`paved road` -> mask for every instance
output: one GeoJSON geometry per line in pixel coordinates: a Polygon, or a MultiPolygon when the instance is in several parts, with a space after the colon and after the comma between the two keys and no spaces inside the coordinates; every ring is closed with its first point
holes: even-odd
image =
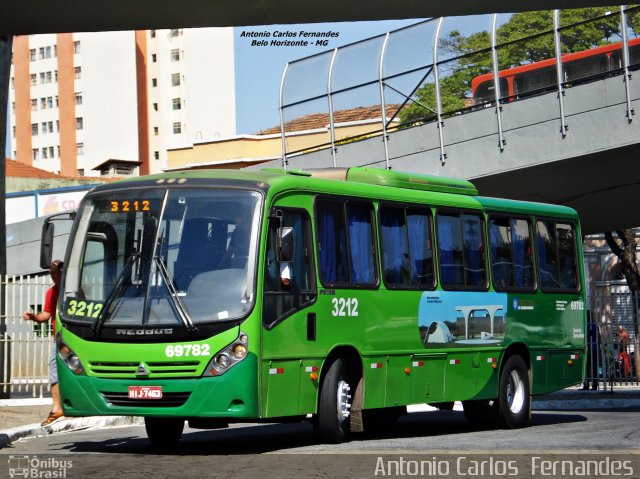
{"type": "MultiPolygon", "coordinates": [[[[529,456],[548,453],[571,460],[578,460],[587,449],[590,457],[606,458],[608,468],[613,460],[628,457],[633,458],[633,477],[638,477],[640,470],[640,409],[621,411],[535,412],[531,427],[518,430],[473,431],[468,427],[461,412],[432,412],[410,414],[382,434],[357,436],[350,443],[339,445],[323,445],[315,443],[312,428],[307,424],[261,425],[243,425],[224,430],[208,431],[187,430],[176,450],[161,452],[154,450],[146,438],[143,426],[76,431],[20,440],[0,453],[0,478],[8,475],[9,456],[13,456],[13,466],[20,457],[32,461],[35,455],[41,463],[33,462],[41,471],[64,470],[65,478],[88,477],[97,478],[232,477],[236,478],[373,477],[382,470],[381,455],[393,462],[393,472],[398,472],[398,462],[409,457],[427,467],[433,466],[433,472],[446,461],[452,461],[452,469],[459,453],[471,458],[502,460],[506,457],[517,458],[506,454],[523,453],[529,456]]],[[[495,471],[493,477],[509,477],[506,469],[495,471]]],[[[510,465],[519,468],[519,475],[529,475],[517,462],[510,465]]],[[[451,469],[445,475],[441,469],[439,476],[456,477],[451,469]]]]}

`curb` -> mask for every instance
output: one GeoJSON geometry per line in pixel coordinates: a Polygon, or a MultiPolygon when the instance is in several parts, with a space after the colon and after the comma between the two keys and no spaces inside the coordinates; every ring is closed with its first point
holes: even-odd
{"type": "Polygon", "coordinates": [[[19,439],[26,437],[35,437],[48,435],[59,432],[79,430],[98,427],[136,426],[145,424],[142,417],[128,416],[97,416],[93,417],[66,418],[48,426],[43,427],[39,424],[31,424],[10,429],[0,431],[0,449],[4,448],[9,444],[19,439]]]}
{"type": "Polygon", "coordinates": [[[537,400],[533,397],[532,406],[532,410],[539,411],[546,410],[544,411],[555,410],[559,411],[602,410],[618,410],[634,408],[640,408],[640,397],[622,397],[583,399],[578,398],[574,399],[564,397],[562,398],[546,398],[537,400]]]}

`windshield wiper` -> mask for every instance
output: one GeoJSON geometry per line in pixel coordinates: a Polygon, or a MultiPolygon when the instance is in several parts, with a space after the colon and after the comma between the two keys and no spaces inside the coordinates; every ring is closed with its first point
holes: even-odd
{"type": "Polygon", "coordinates": [[[108,317],[108,313],[109,309],[116,298],[119,298],[126,284],[126,279],[130,277],[134,263],[139,259],[140,253],[137,252],[131,255],[128,259],[123,270],[116,280],[116,284],[107,298],[102,309],[102,314],[98,317],[97,317],[93,323],[92,328],[96,337],[99,336],[101,328],[108,317]]]}
{"type": "Polygon", "coordinates": [[[166,267],[162,257],[154,256],[154,261],[159,272],[169,292],[171,300],[185,328],[189,332],[197,331],[197,328],[192,321],[184,306],[176,289],[172,278],[166,267]]]}

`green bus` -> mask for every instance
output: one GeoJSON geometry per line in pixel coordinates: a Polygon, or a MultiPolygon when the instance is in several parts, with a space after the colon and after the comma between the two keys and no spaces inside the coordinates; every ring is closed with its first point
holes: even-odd
{"type": "MultiPolygon", "coordinates": [[[[394,421],[409,405],[426,403],[445,410],[461,400],[467,420],[478,426],[519,427],[530,419],[530,397],[581,383],[585,367],[585,292],[579,217],[568,207],[482,197],[469,181],[362,167],[344,169],[235,171],[213,170],[182,171],[124,180],[95,188],[85,196],[75,216],[68,243],[58,309],[57,340],[59,380],[65,416],[108,415],[144,416],[149,440],[164,447],[180,440],[186,420],[192,428],[220,428],[232,423],[312,420],[321,441],[339,443],[352,433],[394,421]]],[[[44,222],[42,264],[50,263],[54,221],[44,222]]]]}

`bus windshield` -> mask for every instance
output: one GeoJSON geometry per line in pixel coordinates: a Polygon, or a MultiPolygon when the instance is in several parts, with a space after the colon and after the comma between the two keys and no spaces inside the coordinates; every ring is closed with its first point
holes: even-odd
{"type": "Polygon", "coordinates": [[[61,319],[91,323],[96,334],[104,327],[184,327],[188,330],[197,329],[197,324],[240,319],[249,312],[254,302],[256,258],[261,193],[254,191],[227,189],[185,189],[187,188],[109,191],[88,195],[81,208],[76,231],[66,267],[61,319]]]}

